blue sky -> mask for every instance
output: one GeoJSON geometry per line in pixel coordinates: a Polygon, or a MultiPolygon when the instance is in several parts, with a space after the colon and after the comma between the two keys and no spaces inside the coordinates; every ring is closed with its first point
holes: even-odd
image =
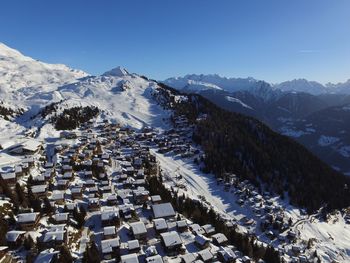
{"type": "Polygon", "coordinates": [[[217,73],[224,76],[241,77],[250,76],[272,82],[276,82],[296,78],[305,78],[322,82],[334,82],[343,81],[350,78],[350,0],[229,0],[225,1],[193,0],[127,0],[123,1],[111,0],[62,0],[56,1],[40,0],[2,0],[0,11],[0,41],[30,56],[47,62],[62,63],[84,70],[92,74],[99,74],[116,66],[121,65],[132,71],[157,79],[162,79],[173,76],[179,76],[190,73],[217,73]]]}

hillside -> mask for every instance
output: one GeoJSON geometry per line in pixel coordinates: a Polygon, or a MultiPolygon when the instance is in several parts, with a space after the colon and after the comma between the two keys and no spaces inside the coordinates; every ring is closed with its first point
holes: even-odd
{"type": "Polygon", "coordinates": [[[178,114],[187,116],[196,126],[193,136],[194,141],[203,147],[205,154],[203,161],[205,165],[204,170],[213,173],[218,177],[223,177],[227,172],[239,174],[242,180],[248,179],[266,190],[275,192],[282,196],[287,192],[292,204],[307,208],[309,212],[315,211],[326,205],[328,210],[344,208],[350,206],[350,190],[345,186],[350,184],[350,178],[336,172],[302,146],[294,141],[273,131],[263,124],[255,119],[223,110],[206,99],[197,95],[189,95],[188,100],[179,104],[175,108],[178,114]],[[197,121],[197,117],[206,116],[197,121]]]}

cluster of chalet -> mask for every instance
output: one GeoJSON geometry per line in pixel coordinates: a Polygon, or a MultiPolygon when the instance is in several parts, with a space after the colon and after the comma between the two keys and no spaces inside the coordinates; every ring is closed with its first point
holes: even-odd
{"type": "MultiPolygon", "coordinates": [[[[243,254],[228,242],[228,238],[210,225],[198,225],[175,211],[171,203],[164,202],[160,195],[150,195],[147,178],[158,174],[159,166],[155,157],[150,152],[150,148],[155,148],[160,153],[171,153],[186,158],[202,155],[200,151],[192,146],[191,139],[193,128],[184,116],[172,117],[174,128],[162,133],[147,127],[137,131],[107,122],[89,122],[82,125],[79,130],[62,132],[58,142],[48,150],[40,142],[28,141],[6,148],[7,153],[22,157],[21,162],[0,174],[2,182],[12,189],[19,181],[30,183],[30,192],[36,199],[48,201],[52,209],[51,213],[36,212],[32,209],[20,209],[15,215],[15,224],[11,225],[6,235],[6,246],[0,248],[0,258],[10,253],[22,259],[23,253],[16,255],[16,251],[20,251],[26,239],[31,236],[35,243],[36,262],[56,262],[62,246],[67,246],[74,258],[81,258],[92,242],[96,244],[102,262],[143,263],[199,263],[206,262],[242,263],[255,262],[243,254]],[[77,218],[77,214],[84,214],[82,225],[77,218]]],[[[281,241],[293,245],[288,247],[289,251],[281,251],[281,254],[288,253],[295,262],[306,262],[307,258],[303,253],[306,248],[293,244],[299,234],[289,230],[292,221],[284,214],[283,209],[267,192],[259,194],[256,188],[247,181],[241,182],[234,174],[226,174],[224,179],[218,179],[218,184],[223,184],[224,191],[233,193],[238,205],[251,209],[254,216],[241,218],[239,223],[232,220],[226,220],[226,227],[234,227],[239,224],[253,230],[260,221],[259,227],[268,239],[281,241]]],[[[1,184],[0,193],[4,193],[1,184]]]]}
{"type": "Polygon", "coordinates": [[[191,157],[199,153],[199,150],[192,147],[191,135],[194,126],[189,124],[187,119],[183,116],[178,116],[173,118],[174,128],[167,131],[161,136],[158,136],[155,140],[159,149],[158,152],[161,153],[169,153],[171,152],[184,158],[191,157]]]}
{"type": "MultiPolygon", "coordinates": [[[[11,225],[6,235],[7,246],[2,248],[2,255],[9,251],[14,255],[20,250],[29,235],[36,244],[31,252],[36,254],[36,262],[55,262],[59,256],[60,246],[68,246],[73,257],[80,258],[91,242],[95,242],[100,254],[100,258],[105,262],[135,263],[140,262],[154,263],[171,262],[250,262],[250,260],[228,243],[227,237],[221,233],[217,233],[211,225],[197,225],[176,212],[171,204],[163,201],[159,195],[149,195],[147,177],[156,175],[159,168],[155,157],[150,154],[149,148],[166,141],[149,127],[139,132],[106,122],[97,124],[86,123],[76,132],[62,132],[60,142],[52,149],[53,155],[45,159],[46,153],[40,145],[29,154],[26,148],[17,146],[15,154],[23,154],[22,162],[6,173],[1,173],[1,178],[12,188],[20,177],[22,181],[30,181],[30,191],[34,197],[40,200],[47,199],[52,209],[51,213],[35,212],[31,208],[19,210],[15,217],[15,224],[11,225]],[[75,214],[85,212],[84,224],[80,227],[75,214]],[[76,237],[79,227],[81,236],[76,237]]],[[[182,154],[189,154],[192,150],[188,142],[180,139],[182,134],[187,132],[188,124],[180,119],[175,129],[169,132],[169,143],[174,151],[183,149],[182,154]]],[[[16,260],[24,259],[18,254],[16,260]]]]}

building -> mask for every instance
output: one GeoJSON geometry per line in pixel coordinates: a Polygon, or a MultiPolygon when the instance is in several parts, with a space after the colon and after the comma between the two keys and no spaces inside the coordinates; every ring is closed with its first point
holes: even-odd
{"type": "Polygon", "coordinates": [[[101,240],[101,251],[104,259],[108,259],[117,258],[119,257],[120,247],[120,243],[119,238],[115,238],[111,239],[101,240]]]}
{"type": "Polygon", "coordinates": [[[163,218],[156,218],[158,219],[154,219],[153,222],[154,227],[157,233],[163,233],[168,231],[168,226],[166,220],[163,218]]]}
{"type": "Polygon", "coordinates": [[[131,231],[135,239],[141,240],[145,240],[147,237],[147,230],[144,223],[140,221],[138,222],[130,223],[131,231]]]}
{"type": "Polygon", "coordinates": [[[152,205],[152,209],[154,217],[155,218],[170,218],[175,217],[176,214],[172,205],[170,204],[172,203],[164,203],[160,204],[156,204],[152,205]]]}
{"type": "Polygon", "coordinates": [[[37,225],[39,221],[39,213],[23,213],[17,215],[17,224],[19,225],[20,229],[28,231],[33,230],[37,225]]]}
{"type": "Polygon", "coordinates": [[[162,233],[161,236],[162,243],[165,249],[168,253],[171,252],[179,252],[181,249],[182,245],[182,241],[179,235],[176,231],[172,231],[170,232],[162,233]]]}
{"type": "Polygon", "coordinates": [[[134,254],[130,254],[121,256],[121,260],[120,263],[139,263],[139,261],[137,255],[138,254],[132,253],[134,254]]]}

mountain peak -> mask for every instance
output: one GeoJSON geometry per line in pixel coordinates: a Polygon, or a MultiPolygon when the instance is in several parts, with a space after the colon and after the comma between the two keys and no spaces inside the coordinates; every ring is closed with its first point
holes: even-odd
{"type": "Polygon", "coordinates": [[[0,56],[5,57],[22,57],[24,58],[25,56],[17,50],[12,48],[11,48],[5,44],[1,42],[0,43],[0,56]]]}
{"type": "Polygon", "coordinates": [[[120,77],[124,76],[129,75],[129,72],[124,68],[120,66],[117,67],[112,69],[104,73],[103,76],[111,76],[120,77]]]}

